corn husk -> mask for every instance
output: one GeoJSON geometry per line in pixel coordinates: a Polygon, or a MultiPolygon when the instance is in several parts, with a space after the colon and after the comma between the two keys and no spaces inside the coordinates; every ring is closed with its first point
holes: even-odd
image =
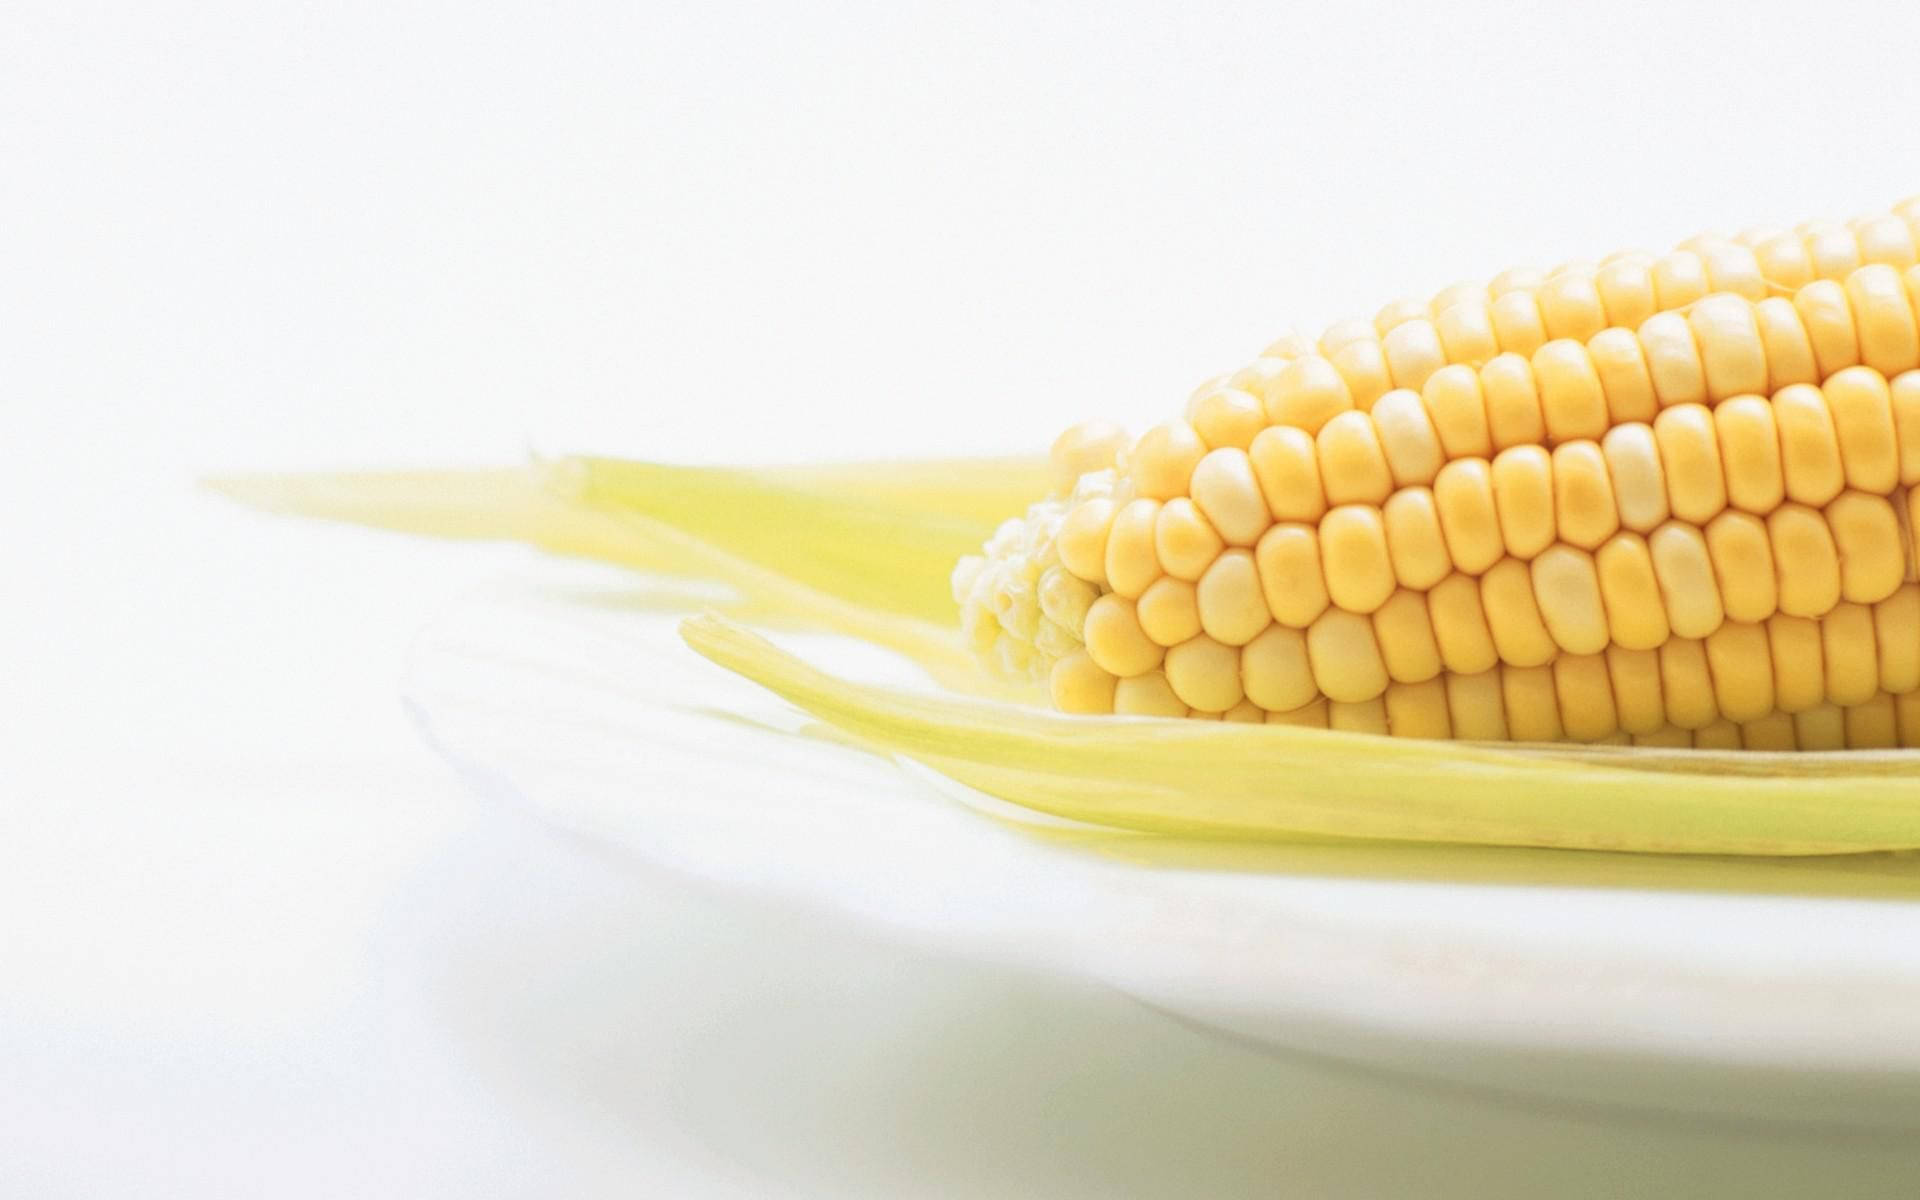
{"type": "Polygon", "coordinates": [[[1140,718],[1063,716],[1032,707],[1033,694],[986,678],[960,648],[946,578],[954,560],[977,547],[999,521],[1045,491],[1045,463],[1025,460],[899,463],[780,469],[691,468],[582,457],[505,470],[243,476],[211,481],[220,491],[260,508],[443,537],[515,540],[559,553],[727,584],[737,599],[684,625],[689,646],[865,744],[901,756],[1019,806],[1096,825],[1187,837],[1253,839],[1309,836],[1689,854],[1819,855],[1920,848],[1920,751],[1783,753],[1420,741],[1323,730],[1140,718]],[[837,678],[776,647],[740,622],[856,635],[912,658],[952,694],[930,694],[837,678]]]}

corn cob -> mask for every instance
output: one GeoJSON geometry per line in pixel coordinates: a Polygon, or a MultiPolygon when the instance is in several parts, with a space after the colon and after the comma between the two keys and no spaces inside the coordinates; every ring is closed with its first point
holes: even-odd
{"type": "MultiPolygon", "coordinates": [[[[1910,201],[1889,218],[1745,242],[1772,248],[1755,260],[1801,284],[1787,296],[1724,291],[1688,297],[1683,307],[1513,350],[1486,340],[1458,360],[1437,332],[1409,372],[1393,371],[1395,331],[1429,319],[1382,312],[1390,387],[1344,374],[1329,338],[1202,390],[1180,418],[1129,442],[1111,425],[1077,426],[1054,445],[1057,492],[959,566],[952,581],[974,649],[1007,671],[1046,674],[1056,707],[1068,712],[1179,715],[1443,737],[1805,749],[1920,744],[1920,587],[1916,574],[1920,449],[1920,274],[1911,249],[1920,206],[1910,201]]],[[[1743,242],[1718,240],[1686,253],[1720,253],[1743,242]]]]}
{"type": "Polygon", "coordinates": [[[1608,328],[1635,328],[1655,313],[1682,310],[1712,293],[1727,292],[1757,301],[1792,291],[1816,280],[1840,281],[1862,265],[1881,264],[1904,270],[1920,260],[1920,196],[1887,211],[1845,223],[1808,222],[1790,231],[1752,230],[1731,238],[1703,233],[1660,257],[1632,250],[1613,254],[1598,262],[1569,262],[1547,271],[1521,268],[1502,272],[1487,283],[1459,282],[1424,300],[1413,298],[1391,302],[1371,318],[1352,318],[1332,324],[1315,340],[1290,332],[1272,343],[1253,364],[1197,388],[1188,417],[1198,423],[1243,420],[1240,410],[1219,395],[1225,385],[1284,411],[1292,404],[1312,413],[1318,394],[1336,374],[1357,407],[1366,408],[1393,388],[1419,389],[1430,373],[1451,362],[1479,366],[1501,351],[1530,356],[1550,340],[1585,340],[1608,328]]]}

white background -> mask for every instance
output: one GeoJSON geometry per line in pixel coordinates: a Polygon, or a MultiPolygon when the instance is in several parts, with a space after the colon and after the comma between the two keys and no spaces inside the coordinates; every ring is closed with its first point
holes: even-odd
{"type": "Polygon", "coordinates": [[[15,3],[0,18],[0,1129],[0,1192],[10,1196],[1188,1195],[1647,1194],[1894,1194],[1918,1168],[1903,1148],[1536,1114],[1235,1050],[1083,986],[938,961],[843,928],[711,896],[590,855],[474,798],[414,740],[396,700],[400,655],[421,622],[521,559],[515,550],[438,546],[253,517],[192,490],[197,473],[234,468],[516,461],[530,446],[717,461],[1032,449],[1088,414],[1145,424],[1295,322],[1310,327],[1463,277],[1750,225],[1852,215],[1920,190],[1920,20],[1908,4],[1281,6],[15,3]]]}

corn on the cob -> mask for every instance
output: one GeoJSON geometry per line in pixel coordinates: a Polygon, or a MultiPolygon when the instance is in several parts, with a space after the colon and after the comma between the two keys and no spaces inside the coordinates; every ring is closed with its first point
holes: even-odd
{"type": "MultiPolygon", "coordinates": [[[[1187,412],[1127,445],[1109,425],[1068,431],[1053,452],[1066,492],[1006,526],[984,556],[963,561],[954,582],[974,645],[1004,666],[1045,674],[1063,711],[1210,716],[1426,736],[1796,748],[1920,744],[1920,588],[1914,530],[1920,526],[1920,273],[1912,250],[1920,207],[1911,201],[1887,218],[1775,237],[1701,243],[1692,249],[1706,282],[1740,280],[1740,291],[1660,290],[1634,328],[1611,324],[1607,288],[1491,289],[1560,312],[1573,293],[1602,295],[1586,324],[1547,321],[1553,336],[1520,352],[1493,338],[1458,356],[1411,306],[1391,306],[1375,324],[1389,372],[1357,382],[1336,360],[1365,335],[1339,329],[1202,392],[1187,412]],[[1395,331],[1424,346],[1415,369],[1393,371],[1395,331]],[[1766,295],[1769,273],[1801,285],[1789,295],[1766,295]]],[[[1426,307],[1486,303],[1452,288],[1426,307]]],[[[1625,259],[1607,286],[1659,264],[1625,259]]]]}

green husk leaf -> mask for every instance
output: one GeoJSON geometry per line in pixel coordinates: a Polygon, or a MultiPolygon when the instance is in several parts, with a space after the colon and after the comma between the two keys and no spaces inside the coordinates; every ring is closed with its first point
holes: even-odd
{"type": "Polygon", "coordinates": [[[1311,835],[1427,842],[1693,854],[1823,855],[1920,848],[1920,755],[1912,752],[1799,754],[1694,751],[1681,754],[1399,739],[1312,729],[1156,719],[1071,717],[1025,708],[849,682],[812,667],[731,621],[709,614],[682,624],[691,648],[850,734],[1016,805],[1097,825],[1195,837],[1281,838],[1311,835]]]}

